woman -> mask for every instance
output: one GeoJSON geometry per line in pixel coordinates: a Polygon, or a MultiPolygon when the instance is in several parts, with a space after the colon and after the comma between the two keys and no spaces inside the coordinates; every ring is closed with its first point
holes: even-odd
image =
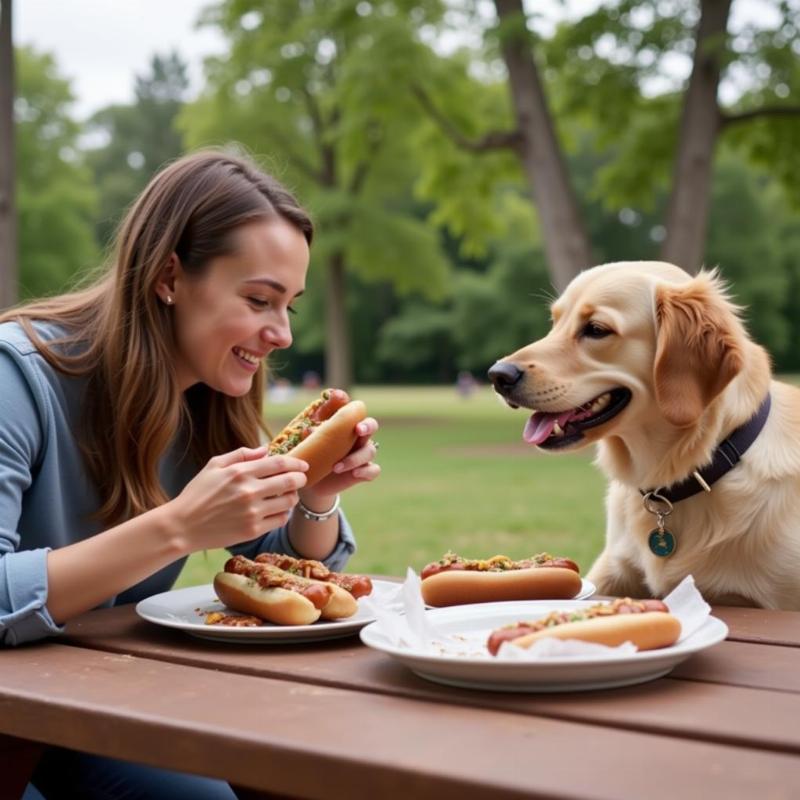
{"type": "MultiPolygon", "coordinates": [[[[372,436],[379,426],[369,417],[356,427],[358,438],[350,454],[311,489],[304,488],[306,464],[296,458],[267,456],[261,410],[265,383],[265,357],[292,344],[289,316],[305,285],[313,227],[307,215],[283,187],[246,160],[213,151],[184,157],[157,174],[128,212],[119,232],[112,269],[88,289],[18,307],[0,316],[0,592],[0,642],[10,646],[59,633],[67,619],[98,606],[132,602],[171,587],[190,552],[221,547],[250,556],[268,549],[324,561],[339,570],[356,547],[348,524],[338,511],[338,493],[379,475],[372,436]]],[[[75,796],[103,796],[99,784],[113,785],[108,794],[122,797],[119,774],[135,788],[138,767],[56,750],[43,760],[36,781],[48,797],[57,795],[57,786],[75,796]],[[83,783],[70,787],[66,773],[83,783]]],[[[176,796],[223,797],[213,785],[208,796],[194,783],[178,787],[176,796]]],[[[158,791],[141,789],[141,796],[167,796],[165,774],[157,774],[158,791]]]]}

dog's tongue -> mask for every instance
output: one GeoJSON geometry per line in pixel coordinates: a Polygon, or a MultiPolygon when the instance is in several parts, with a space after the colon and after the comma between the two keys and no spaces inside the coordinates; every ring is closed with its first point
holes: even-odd
{"type": "Polygon", "coordinates": [[[563,428],[564,424],[573,416],[574,410],[557,413],[536,412],[530,417],[525,426],[523,433],[523,438],[528,444],[538,445],[549,437],[557,423],[563,428]]]}

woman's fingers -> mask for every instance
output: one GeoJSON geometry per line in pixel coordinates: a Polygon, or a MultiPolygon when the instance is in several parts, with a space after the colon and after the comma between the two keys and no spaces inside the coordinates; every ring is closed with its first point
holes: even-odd
{"type": "Polygon", "coordinates": [[[266,446],[262,446],[257,448],[240,447],[233,451],[215,456],[210,459],[209,463],[221,468],[227,467],[233,464],[251,462],[263,458],[267,452],[266,446]]]}
{"type": "Polygon", "coordinates": [[[307,462],[289,455],[270,456],[265,454],[260,458],[245,462],[232,464],[228,467],[243,478],[251,478],[264,479],[286,473],[295,472],[305,472],[309,469],[307,462]]]}
{"type": "Polygon", "coordinates": [[[356,425],[356,433],[359,437],[368,438],[378,431],[379,426],[377,420],[371,417],[367,417],[356,425]]]}
{"type": "Polygon", "coordinates": [[[370,481],[375,479],[381,474],[381,467],[377,464],[371,463],[353,470],[352,473],[353,477],[361,481],[370,481]]]}
{"type": "Polygon", "coordinates": [[[376,455],[378,447],[376,442],[370,438],[377,432],[379,426],[376,419],[367,417],[356,426],[356,432],[359,436],[350,453],[333,467],[333,472],[338,474],[352,470],[363,464],[369,463],[376,455]]]}

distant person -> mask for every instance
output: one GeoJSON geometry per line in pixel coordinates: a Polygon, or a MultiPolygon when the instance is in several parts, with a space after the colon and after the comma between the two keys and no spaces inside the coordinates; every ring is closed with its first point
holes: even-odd
{"type": "Polygon", "coordinates": [[[282,404],[291,401],[295,394],[295,390],[288,378],[277,378],[268,389],[268,397],[273,402],[282,404]]]}
{"type": "Polygon", "coordinates": [[[302,381],[302,386],[304,390],[313,391],[320,389],[321,385],[321,378],[318,372],[314,370],[308,370],[303,374],[302,381]]]}
{"type": "Polygon", "coordinates": [[[477,382],[471,372],[463,370],[458,373],[456,384],[456,389],[459,396],[465,399],[471,397],[477,387],[477,382]]]}
{"type": "MultiPolygon", "coordinates": [[[[305,287],[313,227],[306,213],[281,185],[249,161],[217,152],[202,152],[179,159],[155,176],[132,206],[121,226],[111,268],[87,289],[21,306],[0,315],[0,643],[11,646],[59,634],[65,621],[93,608],[134,602],[171,588],[190,553],[221,547],[253,557],[260,551],[276,551],[325,561],[331,568],[341,569],[355,548],[353,533],[338,509],[338,493],[377,477],[381,469],[374,463],[376,420],[368,418],[356,426],[357,439],[349,455],[312,489],[304,488],[307,463],[289,456],[267,456],[262,410],[267,356],[292,344],[290,316],[305,287]]],[[[217,799],[235,796],[226,783],[51,747],[44,755],[25,797],[68,798],[132,797],[217,799]]]]}

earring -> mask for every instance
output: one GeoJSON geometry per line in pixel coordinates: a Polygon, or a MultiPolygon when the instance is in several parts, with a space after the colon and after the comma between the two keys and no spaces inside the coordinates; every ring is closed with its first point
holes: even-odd
{"type": "Polygon", "coordinates": [[[167,305],[172,305],[173,303],[173,299],[171,295],[167,295],[165,301],[167,305]]]}

